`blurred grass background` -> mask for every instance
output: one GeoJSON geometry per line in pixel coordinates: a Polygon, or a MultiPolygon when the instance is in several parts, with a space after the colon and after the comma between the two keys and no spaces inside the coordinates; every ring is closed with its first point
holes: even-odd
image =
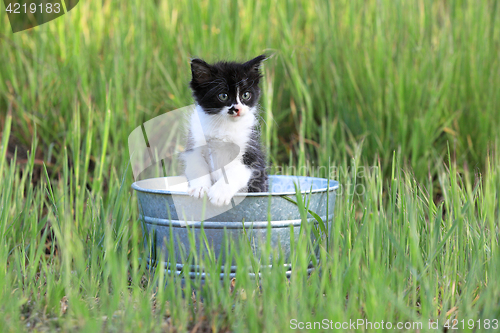
{"type": "MultiPolygon", "coordinates": [[[[97,129],[91,142],[99,142],[106,110],[111,110],[109,140],[114,152],[111,165],[123,165],[127,159],[126,138],[135,127],[154,116],[193,103],[188,87],[190,58],[199,57],[212,61],[223,59],[247,59],[263,52],[273,56],[265,63],[265,93],[263,98],[264,138],[272,162],[277,165],[288,164],[301,165],[307,161],[322,165],[352,157],[357,146],[363,144],[362,157],[371,161],[378,156],[387,176],[393,151],[398,151],[420,180],[436,172],[436,161],[443,160],[449,145],[460,168],[466,165],[483,171],[487,151],[498,136],[500,117],[498,88],[500,84],[500,31],[498,1],[448,1],[337,1],[314,3],[303,1],[206,1],[81,2],[78,9],[55,21],[22,33],[11,34],[6,14],[0,18],[1,31],[0,109],[4,116],[11,103],[14,116],[13,135],[28,147],[37,126],[40,155],[59,161],[71,130],[71,120],[80,108],[80,124],[97,129]]],[[[91,158],[101,155],[93,147],[91,158]]]]}
{"type": "MultiPolygon", "coordinates": [[[[45,330],[118,331],[274,331],[290,329],[289,319],[346,321],[359,319],[412,322],[438,321],[441,329],[447,319],[467,320],[463,331],[478,331],[478,320],[499,318],[499,202],[500,50],[500,11],[497,1],[371,1],[367,0],[311,2],[305,1],[166,1],[150,1],[81,1],[72,11],[58,19],[28,31],[12,34],[6,15],[0,15],[0,262],[0,326],[3,331],[45,330]],[[270,55],[264,66],[263,139],[273,166],[291,166],[303,173],[331,163],[344,189],[335,206],[334,228],[329,249],[322,247],[322,273],[306,277],[306,255],[298,250],[292,283],[280,278],[279,269],[264,277],[260,287],[244,278],[237,280],[236,293],[229,293],[230,281],[214,282],[196,296],[183,298],[179,282],[161,274],[151,275],[139,261],[145,254],[135,198],[129,186],[133,180],[128,164],[127,137],[133,129],[157,115],[193,103],[188,87],[190,58],[245,60],[262,53],[270,55]],[[157,287],[168,280],[167,289],[157,287]],[[474,327],[467,326],[468,319],[476,323],[474,327]],[[355,195],[357,184],[364,190],[355,195]]],[[[241,265],[255,259],[248,253],[235,254],[241,265]]],[[[217,269],[217,263],[206,262],[207,269],[217,269]]]]}

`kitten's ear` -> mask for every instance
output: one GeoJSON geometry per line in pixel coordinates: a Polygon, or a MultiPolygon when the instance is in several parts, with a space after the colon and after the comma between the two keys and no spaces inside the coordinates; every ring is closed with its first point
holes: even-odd
{"type": "Polygon", "coordinates": [[[267,56],[265,55],[260,55],[255,58],[245,63],[244,62],[244,66],[248,68],[249,70],[253,70],[257,72],[259,72],[260,67],[262,62],[263,61],[267,59],[267,56]]]}
{"type": "Polygon", "coordinates": [[[209,81],[211,78],[211,66],[204,61],[200,59],[193,59],[191,62],[192,80],[195,82],[199,83],[203,83],[209,81]]]}

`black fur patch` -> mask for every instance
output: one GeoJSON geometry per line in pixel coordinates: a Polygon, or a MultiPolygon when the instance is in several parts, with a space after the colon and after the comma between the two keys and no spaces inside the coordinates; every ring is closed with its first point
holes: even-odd
{"type": "Polygon", "coordinates": [[[252,169],[253,173],[248,185],[248,192],[268,192],[268,179],[266,169],[265,155],[261,147],[260,140],[260,135],[258,129],[253,129],[250,141],[248,145],[245,150],[243,157],[243,163],[252,169]]]}

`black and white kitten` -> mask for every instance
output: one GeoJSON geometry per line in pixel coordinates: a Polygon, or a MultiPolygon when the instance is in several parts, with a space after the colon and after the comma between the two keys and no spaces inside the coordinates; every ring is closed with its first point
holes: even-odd
{"type": "Polygon", "coordinates": [[[184,158],[186,176],[189,182],[188,194],[196,198],[202,198],[206,193],[211,203],[217,206],[228,205],[236,192],[267,192],[267,178],[264,154],[261,147],[258,114],[258,102],[260,94],[259,82],[261,78],[260,67],[261,63],[266,57],[262,55],[244,63],[228,62],[218,62],[211,65],[200,59],[193,59],[191,63],[192,79],[190,84],[197,107],[190,119],[188,145],[184,158]]]}

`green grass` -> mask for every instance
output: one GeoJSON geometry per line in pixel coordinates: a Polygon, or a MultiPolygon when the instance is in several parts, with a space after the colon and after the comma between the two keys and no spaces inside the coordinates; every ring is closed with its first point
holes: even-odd
{"type": "MultiPolygon", "coordinates": [[[[500,99],[497,88],[500,84],[500,10],[496,1],[337,1],[313,3],[301,0],[287,1],[226,1],[82,2],[66,16],[28,31],[12,34],[6,15],[0,15],[0,307],[0,331],[157,331],[226,330],[256,332],[290,331],[290,320],[348,322],[363,319],[373,322],[422,322],[426,332],[429,320],[438,321],[441,328],[449,318],[465,319],[465,331],[482,331],[485,319],[500,319],[499,199],[500,195],[500,99]],[[140,260],[146,256],[128,159],[127,137],[134,128],[157,115],[192,103],[188,87],[190,58],[196,56],[208,60],[249,58],[264,52],[273,56],[264,65],[263,138],[275,171],[304,174],[316,170],[325,177],[330,163],[333,177],[341,183],[330,237],[321,243],[320,268],[307,277],[308,243],[299,238],[293,260],[296,268],[288,283],[279,267],[264,272],[259,285],[242,274],[231,294],[229,280],[211,281],[192,298],[188,289],[199,289],[200,280],[183,289],[179,281],[158,270],[151,274],[140,260]],[[474,330],[467,327],[468,319],[475,320],[474,330]]],[[[256,269],[258,259],[248,251],[232,253],[239,265],[256,269]]],[[[215,258],[197,258],[212,273],[221,267],[215,258]]]]}
{"type": "MultiPolygon", "coordinates": [[[[283,4],[273,1],[173,1],[111,3],[82,2],[73,11],[55,21],[25,32],[11,34],[6,14],[0,17],[0,62],[0,109],[5,110],[12,104],[16,135],[29,147],[35,123],[39,134],[40,148],[47,157],[50,147],[57,158],[61,159],[75,109],[80,108],[80,125],[94,128],[92,143],[100,143],[105,112],[111,109],[109,139],[116,153],[114,165],[121,165],[127,158],[124,142],[133,128],[153,116],[193,103],[187,85],[190,78],[189,61],[194,55],[211,61],[219,59],[246,59],[265,52],[273,56],[265,63],[264,139],[273,163],[301,165],[309,160],[321,165],[352,157],[359,143],[363,142],[363,156],[371,161],[375,155],[380,156],[385,177],[389,174],[393,150],[399,151],[420,180],[436,171],[434,162],[445,158],[449,141],[460,170],[466,164],[484,170],[487,150],[500,125],[499,96],[496,89],[500,84],[500,60],[498,56],[500,37],[500,11],[496,1],[484,1],[480,6],[474,1],[333,1],[312,5],[307,1],[297,0],[283,4]]],[[[95,144],[91,156],[100,156],[95,144]]]]}

